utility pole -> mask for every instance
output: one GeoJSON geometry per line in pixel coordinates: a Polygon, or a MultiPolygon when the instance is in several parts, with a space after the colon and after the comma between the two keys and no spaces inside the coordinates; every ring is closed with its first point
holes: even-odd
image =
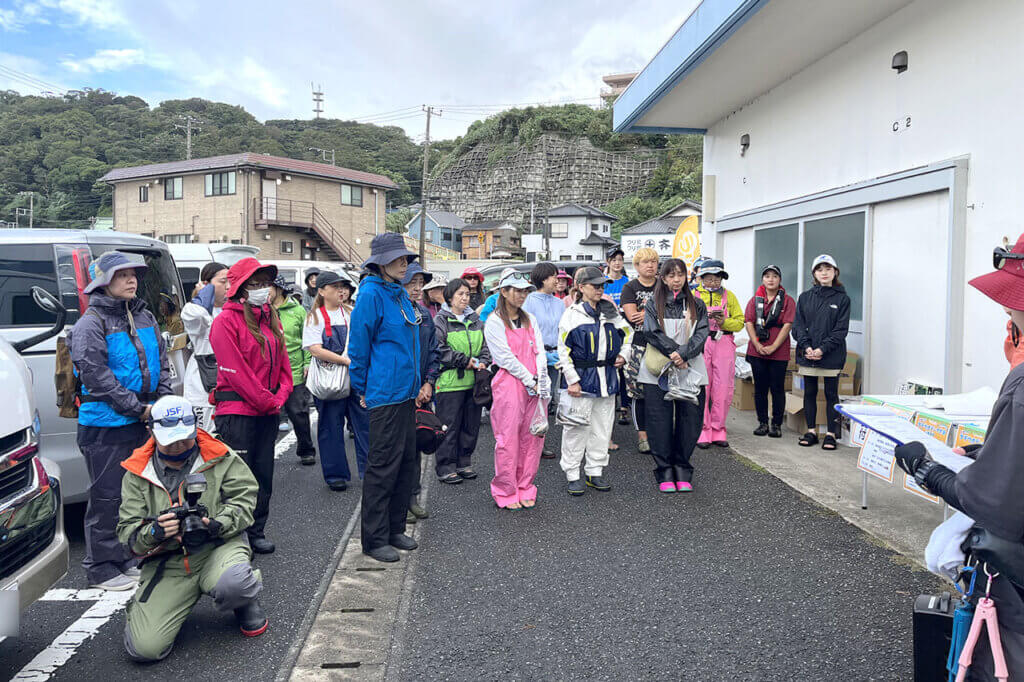
{"type": "Polygon", "coordinates": [[[535,195],[531,194],[530,217],[530,234],[534,234],[534,196],[535,195]]]}
{"type": "Polygon", "coordinates": [[[319,148],[312,147],[307,150],[312,151],[320,153],[324,161],[327,162],[327,153],[330,153],[331,156],[330,161],[330,165],[335,166],[335,149],[328,150],[319,148]]]}
{"type": "Polygon", "coordinates": [[[545,206],[545,211],[544,215],[545,217],[543,229],[544,241],[545,246],[546,260],[553,261],[550,244],[551,232],[551,228],[547,206],[545,206]]]}
{"type": "Polygon", "coordinates": [[[186,160],[192,159],[192,130],[200,131],[202,128],[196,125],[196,124],[205,122],[189,114],[187,115],[178,115],[179,119],[186,122],[183,124],[174,124],[175,128],[186,130],[186,160]]]}
{"type": "Polygon", "coordinates": [[[320,115],[323,111],[323,105],[324,99],[322,89],[322,84],[315,87],[311,81],[312,98],[314,105],[315,118],[320,120],[320,115]]]}
{"type": "Polygon", "coordinates": [[[29,222],[29,226],[30,230],[33,226],[34,210],[34,191],[22,191],[17,194],[22,195],[29,195],[30,206],[28,210],[29,222]]]}
{"type": "Polygon", "coordinates": [[[430,148],[430,124],[432,115],[441,116],[442,110],[436,110],[431,106],[423,105],[422,109],[426,114],[426,127],[424,148],[423,167],[421,189],[421,213],[419,243],[419,256],[421,264],[425,262],[425,224],[427,209],[427,182],[429,154],[430,148]]]}

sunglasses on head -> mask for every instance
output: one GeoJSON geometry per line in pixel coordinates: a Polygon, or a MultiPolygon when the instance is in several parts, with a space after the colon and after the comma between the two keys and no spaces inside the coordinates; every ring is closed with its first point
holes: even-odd
{"type": "Polygon", "coordinates": [[[172,428],[176,426],[180,423],[186,426],[194,426],[196,423],[196,418],[194,414],[186,414],[182,416],[170,416],[157,420],[153,420],[153,425],[159,425],[166,428],[172,428]]]}
{"type": "Polygon", "coordinates": [[[530,278],[529,274],[524,272],[516,272],[512,272],[503,279],[521,280],[528,281],[530,278]]]}
{"type": "Polygon", "coordinates": [[[1011,252],[1004,246],[994,247],[993,254],[993,269],[1000,270],[1006,265],[1007,261],[1014,260],[1024,260],[1024,254],[1011,252]]]}

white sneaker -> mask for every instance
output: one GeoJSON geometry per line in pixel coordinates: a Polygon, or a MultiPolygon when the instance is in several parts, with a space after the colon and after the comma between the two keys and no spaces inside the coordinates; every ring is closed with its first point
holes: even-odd
{"type": "Polygon", "coordinates": [[[97,588],[109,591],[125,591],[137,588],[137,581],[124,574],[119,574],[101,583],[91,585],[92,588],[97,588]]]}
{"type": "Polygon", "coordinates": [[[291,427],[290,423],[286,422],[281,422],[279,426],[279,431],[282,432],[286,432],[290,431],[292,427],[291,427]]]}
{"type": "Polygon", "coordinates": [[[140,580],[141,574],[140,568],[133,567],[123,571],[123,575],[128,577],[136,581],[140,580]]]}

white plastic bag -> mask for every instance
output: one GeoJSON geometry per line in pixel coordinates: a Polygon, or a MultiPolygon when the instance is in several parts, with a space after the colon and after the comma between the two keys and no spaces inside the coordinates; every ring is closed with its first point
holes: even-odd
{"type": "Polygon", "coordinates": [[[306,380],[306,386],[312,395],[321,400],[338,400],[348,397],[350,390],[349,372],[346,366],[322,361],[313,357],[306,380]]]}
{"type": "Polygon", "coordinates": [[[745,379],[752,379],[752,368],[746,358],[738,355],[735,360],[735,371],[734,373],[736,378],[745,379]]]}
{"type": "Polygon", "coordinates": [[[556,416],[556,423],[567,426],[585,426],[590,424],[593,403],[592,399],[585,396],[574,397],[569,394],[567,389],[561,389],[556,416]]]}
{"type": "Polygon", "coordinates": [[[681,369],[671,365],[666,369],[667,389],[664,400],[684,400],[699,405],[699,400],[701,373],[689,367],[681,369]]]}
{"type": "Polygon", "coordinates": [[[535,436],[543,437],[547,432],[549,427],[548,416],[548,400],[541,398],[537,401],[533,416],[530,422],[530,433],[535,436]]]}

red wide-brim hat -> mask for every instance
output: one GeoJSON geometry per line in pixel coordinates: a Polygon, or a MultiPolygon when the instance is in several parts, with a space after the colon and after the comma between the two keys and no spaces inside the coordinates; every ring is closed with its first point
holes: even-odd
{"type": "MultiPolygon", "coordinates": [[[[1024,311],[1024,260],[1015,260],[1007,260],[1001,269],[971,279],[968,283],[996,302],[1010,309],[1024,311]]],[[[1012,249],[1011,253],[1024,254],[1024,234],[1022,234],[1012,249]]]]}
{"type": "Polygon", "coordinates": [[[277,275],[277,267],[273,265],[262,265],[256,258],[248,257],[237,262],[228,269],[227,275],[229,283],[229,288],[226,295],[228,299],[234,298],[242,286],[258,271],[264,270],[267,271],[271,280],[275,279],[277,275]]]}

